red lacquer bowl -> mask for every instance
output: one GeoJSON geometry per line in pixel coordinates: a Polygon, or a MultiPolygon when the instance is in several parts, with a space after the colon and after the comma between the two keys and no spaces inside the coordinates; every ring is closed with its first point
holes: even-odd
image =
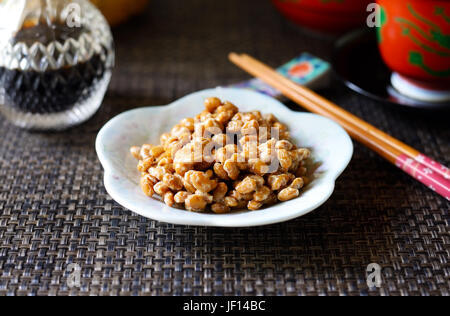
{"type": "Polygon", "coordinates": [[[369,13],[366,12],[368,4],[374,0],[271,0],[277,9],[290,20],[299,25],[307,28],[329,33],[341,33],[364,24],[369,13]]]}
{"type": "Polygon", "coordinates": [[[414,84],[430,89],[450,90],[450,1],[424,0],[378,0],[377,2],[381,7],[381,25],[378,30],[380,51],[385,62],[389,68],[414,84]]]}

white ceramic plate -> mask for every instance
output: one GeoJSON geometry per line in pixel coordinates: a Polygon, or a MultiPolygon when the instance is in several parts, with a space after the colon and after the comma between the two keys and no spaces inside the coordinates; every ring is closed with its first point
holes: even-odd
{"type": "Polygon", "coordinates": [[[141,108],[122,113],[107,123],[98,134],[96,145],[97,154],[105,170],[105,186],[111,197],[124,207],[145,217],[169,223],[188,225],[234,227],[258,226],[286,221],[306,214],[322,205],[331,195],[334,189],[336,179],[344,170],[352,157],[353,145],[349,136],[340,126],[328,119],[314,114],[293,112],[276,100],[261,94],[247,90],[222,88],[216,88],[191,94],[167,106],[141,108]],[[273,113],[280,121],[288,126],[296,145],[311,148],[314,161],[322,164],[316,172],[316,178],[304,191],[299,198],[272,206],[259,211],[244,211],[227,214],[196,213],[172,208],[155,199],[145,196],[139,185],[139,173],[136,169],[137,162],[128,151],[131,146],[147,143],[158,144],[160,134],[168,131],[183,118],[192,117],[203,110],[204,98],[215,96],[227,100],[237,105],[241,111],[259,110],[263,113],[273,113]]]}

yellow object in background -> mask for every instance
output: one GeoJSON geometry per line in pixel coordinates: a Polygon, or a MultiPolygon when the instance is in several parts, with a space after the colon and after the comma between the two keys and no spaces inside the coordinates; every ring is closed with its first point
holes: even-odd
{"type": "Polygon", "coordinates": [[[132,16],[137,14],[145,8],[149,1],[150,0],[91,0],[102,12],[105,16],[111,25],[114,26],[123,22],[132,16]]]}

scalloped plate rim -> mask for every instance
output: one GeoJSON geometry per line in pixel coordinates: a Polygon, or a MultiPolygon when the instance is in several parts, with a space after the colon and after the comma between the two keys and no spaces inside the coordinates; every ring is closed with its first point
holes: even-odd
{"type": "MultiPolygon", "coordinates": [[[[287,221],[309,213],[324,204],[331,196],[334,190],[336,181],[350,162],[353,154],[353,144],[349,136],[344,129],[330,119],[312,113],[296,112],[290,110],[277,100],[253,91],[239,89],[219,88],[203,90],[190,94],[164,106],[153,106],[134,109],[119,114],[104,125],[98,134],[96,141],[96,149],[100,162],[105,170],[104,179],[105,188],[110,196],[118,203],[124,207],[142,216],[163,222],[182,225],[225,227],[246,227],[266,225],[287,221]],[[287,121],[286,115],[290,117],[297,117],[305,121],[309,119],[326,124],[341,135],[335,137],[345,145],[341,156],[342,162],[339,168],[335,167],[334,172],[324,170],[324,176],[314,180],[306,191],[312,191],[317,196],[313,202],[309,196],[309,205],[305,207],[294,205],[295,201],[301,201],[302,197],[286,202],[274,205],[259,211],[243,211],[226,214],[197,213],[171,208],[159,201],[144,196],[138,185],[126,183],[114,175],[116,171],[114,164],[105,149],[105,140],[109,134],[120,129],[121,124],[129,117],[142,113],[165,113],[182,106],[194,99],[210,96],[215,95],[228,100],[231,95],[257,99],[265,101],[281,121],[287,121]],[[135,195],[130,199],[124,192],[135,195]],[[141,201],[143,196],[146,198],[145,202],[141,201]]],[[[180,118],[186,117],[180,114],[180,118]]]]}

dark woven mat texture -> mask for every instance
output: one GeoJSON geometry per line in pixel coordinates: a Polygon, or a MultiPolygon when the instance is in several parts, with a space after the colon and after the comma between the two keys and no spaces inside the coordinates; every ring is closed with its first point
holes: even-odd
{"type": "MultiPolygon", "coordinates": [[[[450,254],[449,203],[357,143],[354,157],[349,167],[337,182],[335,193],[326,204],[308,215],[286,223],[256,228],[231,229],[175,226],[143,218],[121,207],[108,196],[102,183],[103,171],[93,147],[97,132],[113,116],[126,110],[142,106],[166,104],[190,92],[244,80],[249,77],[226,60],[229,51],[247,52],[275,67],[306,51],[330,60],[333,46],[331,39],[308,35],[285,21],[273,8],[269,1],[257,0],[206,1],[152,0],[148,12],[115,30],[118,64],[104,105],[95,117],[81,126],[62,133],[31,133],[14,128],[0,117],[0,295],[409,295],[450,295],[450,254]],[[367,288],[365,267],[370,263],[377,263],[383,267],[381,288],[367,288]],[[67,286],[68,266],[73,263],[81,267],[81,287],[67,286]]],[[[388,107],[353,94],[334,80],[332,85],[321,93],[352,112],[443,163],[450,165],[450,132],[448,115],[407,111],[388,107]]]]}

